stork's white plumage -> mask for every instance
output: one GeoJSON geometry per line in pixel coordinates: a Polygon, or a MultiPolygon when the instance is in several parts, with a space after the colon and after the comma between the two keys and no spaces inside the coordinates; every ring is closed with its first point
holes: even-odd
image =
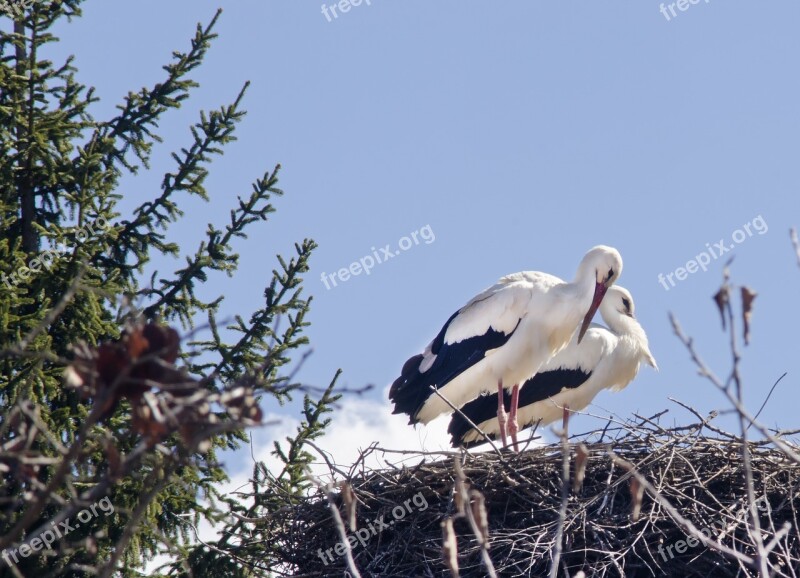
{"type": "MultiPolygon", "coordinates": [[[[635,378],[642,362],[658,369],[650,350],[646,334],[634,316],[634,303],[629,291],[616,285],[609,289],[600,307],[601,316],[610,329],[592,324],[581,343],[577,344],[577,336],[557,355],[542,366],[537,374],[523,385],[519,398],[518,420],[522,428],[538,423],[544,425],[561,418],[564,406],[574,411],[584,409],[602,389],[618,391],[625,387],[635,378]]],[[[497,437],[500,429],[495,410],[498,405],[498,393],[479,397],[460,408],[461,412],[490,437],[497,437]]],[[[483,442],[484,438],[459,414],[454,413],[448,428],[454,446],[463,445],[469,446],[483,442]]],[[[506,393],[504,403],[510,402],[510,395],[506,393]]]]}
{"type": "MultiPolygon", "coordinates": [[[[479,294],[453,314],[424,352],[409,359],[402,368],[401,375],[391,386],[389,396],[395,405],[393,413],[407,413],[411,423],[427,423],[441,414],[450,412],[451,408],[431,390],[431,385],[454,406],[459,407],[495,387],[499,393],[506,387],[513,389],[509,425],[512,440],[516,440],[516,407],[514,403],[521,384],[533,376],[545,362],[559,352],[570,340],[583,320],[577,339],[582,338],[606,292],[622,272],[622,259],[617,250],[606,246],[596,246],[586,253],[579,266],[574,281],[569,283],[549,274],[538,272],[521,272],[501,278],[498,283],[479,294]]],[[[497,410],[504,439],[505,413],[501,405],[497,410]]]]}

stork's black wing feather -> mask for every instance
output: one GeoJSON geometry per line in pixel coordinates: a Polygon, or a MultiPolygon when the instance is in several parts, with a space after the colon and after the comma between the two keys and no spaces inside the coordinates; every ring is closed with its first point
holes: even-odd
{"type": "MultiPolygon", "coordinates": [[[[578,387],[590,378],[591,372],[586,372],[580,369],[569,369],[562,368],[539,373],[524,383],[520,388],[519,409],[554,396],[563,390],[578,387]]],[[[478,425],[497,416],[498,400],[498,393],[494,393],[481,396],[467,403],[460,409],[474,424],[478,425]]],[[[484,442],[483,439],[474,442],[464,443],[463,438],[472,428],[464,417],[457,412],[452,416],[448,429],[453,447],[461,446],[470,447],[484,442]]],[[[511,397],[510,391],[504,390],[504,404],[507,409],[510,405],[511,397]]],[[[529,423],[525,424],[519,424],[521,429],[534,424],[529,423]]]]}
{"type": "Polygon", "coordinates": [[[410,416],[409,424],[417,423],[416,416],[429,397],[435,395],[430,386],[440,388],[484,358],[487,351],[500,347],[510,339],[519,324],[509,334],[489,328],[484,334],[450,344],[446,343],[444,338],[449,326],[461,310],[450,317],[431,344],[431,353],[436,356],[430,367],[424,372],[419,371],[424,359],[423,353],[416,355],[407,360],[403,366],[401,374],[393,383],[388,396],[394,403],[393,414],[405,413],[410,416]]]}

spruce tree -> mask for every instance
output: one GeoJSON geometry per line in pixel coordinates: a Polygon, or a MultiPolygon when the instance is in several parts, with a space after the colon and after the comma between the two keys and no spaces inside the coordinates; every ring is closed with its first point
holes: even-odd
{"type": "Polygon", "coordinates": [[[0,476],[0,550],[17,550],[75,505],[86,507],[102,495],[113,505],[114,514],[100,515],[51,544],[10,564],[0,560],[0,576],[76,576],[103,575],[138,576],[141,565],[168,545],[178,558],[170,573],[199,576],[269,575],[251,561],[266,549],[238,539],[254,505],[217,493],[225,477],[216,454],[247,439],[242,426],[259,420],[251,398],[289,400],[293,392],[305,394],[304,420],[286,453],[275,446],[285,465],[284,472],[269,472],[262,464],[255,467],[255,490],[266,478],[276,489],[257,507],[279,509],[306,489],[304,469],[310,459],[302,444],[321,435],[332,401],[334,384],[311,395],[286,372],[294,354],[307,343],[303,333],[310,302],[300,289],[315,243],[308,239],[298,243],[291,258],[276,257],[277,265],[263,289],[263,306],[225,327],[216,323],[222,297],[204,302],[195,291],[213,275],[234,275],[239,261],[233,246],[273,213],[272,197],[284,194],[277,186],[279,166],[265,172],[238,201],[224,222],[209,224],[203,240],[176,271],[142,279],[145,265],[156,255],[179,256],[183,253],[169,227],[183,216],[179,206],[191,195],[207,199],[205,184],[210,160],[235,139],[235,128],[244,116],[245,83],[234,102],[203,113],[187,132],[185,146],[171,155],[174,165],[161,181],[161,186],[129,214],[118,210],[120,179],[148,169],[161,118],[181,106],[196,84],[191,77],[210,47],[219,13],[206,25],[199,25],[186,50],[174,53],[159,83],[127,94],[113,119],[94,118],[95,91],[79,81],[73,57],[55,63],[40,57],[43,46],[59,41],[50,32],[56,22],[80,17],[82,0],[5,0],[0,6],[0,378],[0,476]],[[155,399],[169,410],[189,412],[214,433],[161,426],[145,401],[155,399]],[[229,524],[215,551],[195,543],[193,530],[202,519],[227,520],[230,510],[243,515],[229,524]],[[181,341],[181,359],[173,359],[173,326],[182,334],[206,325],[197,338],[181,341]],[[156,385],[136,385],[131,379],[145,374],[156,385]]]}

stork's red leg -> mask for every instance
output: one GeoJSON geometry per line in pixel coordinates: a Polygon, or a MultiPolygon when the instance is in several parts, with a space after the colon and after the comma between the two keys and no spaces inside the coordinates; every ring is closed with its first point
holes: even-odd
{"type": "Polygon", "coordinates": [[[519,385],[515,384],[512,389],[511,406],[509,416],[508,429],[515,451],[519,452],[517,437],[517,435],[519,428],[517,417],[519,398],[519,385]]]}
{"type": "Polygon", "coordinates": [[[504,394],[502,380],[498,380],[498,408],[497,413],[498,421],[503,447],[506,447],[507,441],[507,431],[506,427],[507,421],[507,416],[504,404],[504,394]]]}

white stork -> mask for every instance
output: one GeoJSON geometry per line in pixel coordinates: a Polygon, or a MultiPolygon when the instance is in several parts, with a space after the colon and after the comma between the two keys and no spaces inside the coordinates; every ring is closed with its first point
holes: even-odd
{"type": "MultiPolygon", "coordinates": [[[[600,314],[611,330],[592,323],[580,345],[575,338],[556,356],[543,365],[537,374],[523,385],[519,401],[519,422],[523,428],[535,424],[545,425],[561,418],[564,406],[574,411],[584,409],[602,389],[623,390],[636,376],[642,362],[658,369],[656,362],[649,349],[647,337],[642,327],[634,317],[634,304],[630,293],[621,286],[611,287],[600,307],[600,314]]],[[[498,393],[478,397],[462,407],[460,411],[489,436],[495,438],[500,429],[495,411],[498,404],[498,393]]],[[[482,443],[485,439],[458,413],[454,413],[448,428],[454,446],[470,446],[482,443]]],[[[510,398],[506,392],[503,398],[510,398]]]]}
{"type": "Polygon", "coordinates": [[[597,246],[586,253],[579,266],[574,281],[569,283],[547,273],[526,271],[503,277],[493,286],[482,292],[451,316],[424,352],[408,359],[390,389],[389,396],[394,403],[393,413],[407,413],[410,417],[409,423],[427,423],[440,415],[451,411],[451,407],[432,391],[431,385],[455,407],[460,407],[496,385],[499,393],[509,386],[512,390],[511,408],[507,418],[503,404],[498,404],[497,415],[501,434],[505,445],[506,424],[516,448],[518,386],[534,375],[544,363],[560,351],[570,340],[582,322],[577,339],[581,340],[606,292],[622,272],[622,259],[616,248],[597,246]]]}

